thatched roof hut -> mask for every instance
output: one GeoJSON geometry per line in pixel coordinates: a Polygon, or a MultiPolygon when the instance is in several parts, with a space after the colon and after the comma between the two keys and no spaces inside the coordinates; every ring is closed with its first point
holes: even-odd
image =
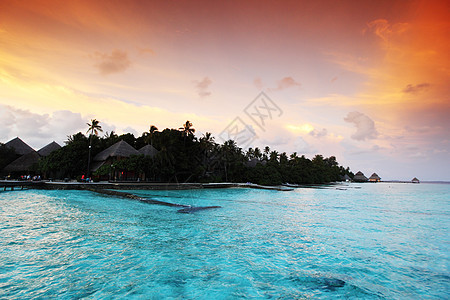
{"type": "Polygon", "coordinates": [[[32,171],[32,168],[34,164],[38,163],[40,157],[38,153],[34,150],[22,156],[12,162],[4,168],[4,172],[27,172],[32,171]]]}
{"type": "Polygon", "coordinates": [[[369,181],[372,182],[377,182],[381,181],[381,178],[375,173],[374,173],[370,176],[369,181]]]}
{"type": "Polygon", "coordinates": [[[6,146],[15,150],[15,152],[19,155],[24,155],[34,151],[34,149],[32,148],[24,142],[18,137],[16,137],[5,144],[5,146],[6,146]]]}
{"type": "Polygon", "coordinates": [[[156,155],[160,152],[151,145],[146,145],[138,150],[139,153],[144,155],[145,156],[150,156],[152,158],[156,156],[156,155]]]}
{"type": "Polygon", "coordinates": [[[54,141],[53,142],[45,146],[39,150],[38,149],[38,154],[43,157],[45,157],[49,155],[52,152],[61,148],[61,146],[54,141]]]}
{"type": "Polygon", "coordinates": [[[108,158],[113,157],[129,157],[132,155],[139,155],[140,153],[134,148],[126,142],[122,140],[104,150],[95,156],[93,160],[96,161],[106,161],[108,158]]]}
{"type": "Polygon", "coordinates": [[[342,176],[340,176],[340,177],[342,181],[351,181],[351,177],[347,174],[346,174],[342,176]]]}
{"type": "Polygon", "coordinates": [[[358,171],[355,175],[353,179],[356,182],[364,182],[368,181],[368,178],[365,176],[364,175],[361,171],[358,171]]]}
{"type": "Polygon", "coordinates": [[[90,167],[91,171],[95,171],[101,167],[102,165],[111,163],[118,159],[131,157],[129,156],[133,155],[137,155],[141,154],[134,148],[125,141],[121,140],[108,148],[97,154],[93,159],[93,163],[90,167]]]}
{"type": "Polygon", "coordinates": [[[413,183],[420,183],[419,179],[415,177],[410,181],[413,183]]]}

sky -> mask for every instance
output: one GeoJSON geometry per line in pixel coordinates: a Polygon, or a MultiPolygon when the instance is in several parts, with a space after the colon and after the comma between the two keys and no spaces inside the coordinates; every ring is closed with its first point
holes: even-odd
{"type": "Polygon", "coordinates": [[[450,1],[444,1],[211,1],[105,1],[101,0],[53,1],[20,1],[0,0],[0,142],[4,143],[18,136],[33,148],[38,149],[53,141],[63,145],[68,136],[87,129],[86,123],[93,119],[99,120],[105,132],[132,133],[139,136],[153,124],[160,129],[181,127],[187,120],[191,121],[198,137],[210,131],[219,143],[233,137],[242,148],[267,146],[278,151],[313,157],[317,154],[336,157],[339,163],[355,172],[361,171],[368,177],[375,171],[383,180],[410,180],[414,177],[424,180],[450,180],[450,40],[450,1]]]}

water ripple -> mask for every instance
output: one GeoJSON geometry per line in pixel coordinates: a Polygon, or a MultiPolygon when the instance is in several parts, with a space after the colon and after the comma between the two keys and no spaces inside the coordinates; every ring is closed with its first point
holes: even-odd
{"type": "Polygon", "coordinates": [[[367,299],[416,298],[445,298],[449,295],[450,208],[448,187],[439,186],[438,197],[433,198],[433,185],[421,186],[401,185],[392,188],[379,184],[343,191],[330,190],[298,189],[291,193],[271,191],[238,189],[182,191],[139,191],[141,197],[160,197],[167,201],[197,206],[222,206],[222,209],[206,211],[200,214],[176,214],[176,208],[157,206],[80,191],[18,191],[0,194],[0,298],[14,299],[131,298],[184,298],[189,299],[278,298],[282,299],[313,298],[363,298],[367,299]]]}

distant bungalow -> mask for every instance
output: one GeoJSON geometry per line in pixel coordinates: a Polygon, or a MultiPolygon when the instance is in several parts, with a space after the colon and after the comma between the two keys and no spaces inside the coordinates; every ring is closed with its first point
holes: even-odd
{"type": "Polygon", "coordinates": [[[415,177],[410,181],[413,183],[420,183],[419,179],[415,177]]]}
{"type": "Polygon", "coordinates": [[[361,171],[358,171],[355,175],[353,179],[353,181],[358,182],[367,182],[368,180],[369,179],[365,176],[364,175],[361,171]]]}
{"type": "Polygon", "coordinates": [[[373,173],[369,179],[369,182],[380,182],[381,180],[381,178],[375,173],[373,173]]]}
{"type": "Polygon", "coordinates": [[[340,177],[342,181],[349,182],[351,181],[351,177],[347,174],[346,173],[343,177],[342,174],[340,177]]]}

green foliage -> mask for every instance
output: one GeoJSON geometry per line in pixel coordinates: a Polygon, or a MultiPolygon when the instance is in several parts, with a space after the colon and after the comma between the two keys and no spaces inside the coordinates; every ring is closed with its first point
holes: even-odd
{"type": "MultiPolygon", "coordinates": [[[[85,173],[87,169],[88,149],[89,141],[87,137],[80,132],[74,135],[69,136],[65,146],[53,152],[48,156],[40,159],[38,169],[49,178],[74,178],[78,175],[85,173]]],[[[98,143],[98,137],[93,139],[93,148],[97,148],[94,146],[98,143]]]]}
{"type": "MultiPolygon", "coordinates": [[[[90,135],[92,146],[92,157],[119,141],[124,140],[137,149],[150,144],[160,151],[156,156],[152,157],[141,155],[115,159],[99,168],[94,174],[94,178],[107,178],[114,179],[119,174],[126,174],[125,179],[130,180],[141,178],[150,181],[177,182],[249,182],[266,185],[277,185],[283,183],[301,184],[324,183],[342,180],[344,175],[354,176],[350,170],[339,165],[335,156],[326,158],[321,155],[316,155],[313,159],[309,159],[302,155],[282,153],[272,150],[267,146],[262,150],[258,148],[249,148],[247,152],[242,151],[232,139],[221,144],[216,143],[209,132],[198,139],[194,134],[195,130],[188,120],[180,129],[165,129],[159,132],[155,125],[151,125],[150,130],[137,137],[130,133],[119,136],[113,132],[107,133],[102,137],[90,135]],[[255,167],[247,163],[251,158],[258,161],[255,167]]],[[[89,139],[81,133],[70,136],[65,146],[40,161],[39,169],[49,177],[72,178],[86,173],[89,139]]]]}

